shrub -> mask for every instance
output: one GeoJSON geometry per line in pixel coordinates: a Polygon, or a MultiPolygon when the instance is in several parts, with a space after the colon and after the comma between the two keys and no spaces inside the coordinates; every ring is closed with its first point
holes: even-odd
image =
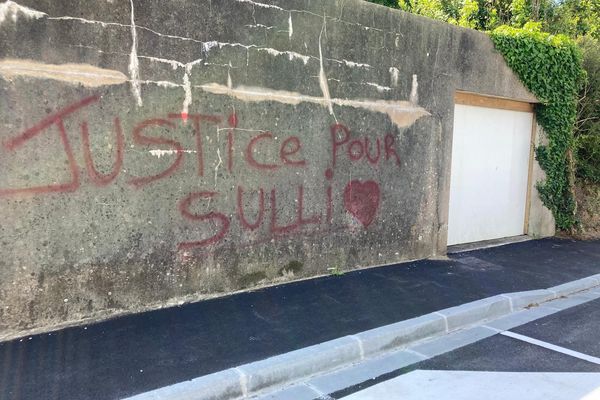
{"type": "Polygon", "coordinates": [[[576,138],[576,172],[578,177],[596,183],[600,183],[600,45],[599,41],[589,36],[578,39],[578,44],[582,51],[583,57],[583,67],[586,71],[588,79],[580,93],[575,134],[576,138]]]}
{"type": "Polygon", "coordinates": [[[600,134],[586,134],[580,135],[576,138],[576,168],[577,176],[594,183],[600,183],[600,134]]]}

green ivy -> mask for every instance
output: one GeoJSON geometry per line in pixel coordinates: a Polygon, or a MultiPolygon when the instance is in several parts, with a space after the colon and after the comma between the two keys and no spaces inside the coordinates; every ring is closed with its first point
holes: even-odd
{"type": "Polygon", "coordinates": [[[541,167],[546,172],[546,180],[536,184],[543,202],[552,211],[558,229],[570,229],[575,223],[575,201],[572,191],[572,150],[574,145],[573,132],[577,111],[578,92],[585,79],[581,55],[574,41],[563,35],[556,35],[540,32],[539,24],[529,23],[522,29],[503,26],[497,28],[490,33],[491,38],[497,48],[503,55],[507,63],[527,87],[542,102],[536,106],[536,115],[538,123],[543,127],[549,143],[536,149],[536,157],[541,167]]]}

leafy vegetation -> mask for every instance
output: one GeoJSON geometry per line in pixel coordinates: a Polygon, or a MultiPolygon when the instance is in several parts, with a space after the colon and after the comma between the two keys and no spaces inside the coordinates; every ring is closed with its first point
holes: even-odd
{"type": "Polygon", "coordinates": [[[553,213],[558,229],[568,229],[575,224],[575,199],[573,195],[571,169],[574,126],[577,114],[577,101],[580,87],[584,80],[585,74],[581,66],[581,54],[574,41],[563,35],[556,35],[540,32],[540,25],[535,23],[527,23],[523,29],[501,26],[490,33],[491,37],[496,47],[504,56],[508,64],[542,103],[536,107],[536,115],[548,138],[548,145],[540,146],[536,149],[537,159],[547,176],[545,181],[538,183],[538,190],[544,203],[553,213]]]}
{"type": "Polygon", "coordinates": [[[600,39],[600,2],[595,0],[449,0],[371,0],[372,2],[437,19],[462,26],[485,31],[490,31],[502,25],[506,25],[522,29],[528,22],[540,22],[542,31],[552,33],[561,33],[574,38],[587,35],[600,39]]]}
{"type": "Polygon", "coordinates": [[[376,0],[375,2],[458,25],[488,32],[498,49],[522,81],[543,103],[536,108],[537,120],[547,133],[548,145],[536,148],[536,156],[547,177],[546,181],[538,183],[539,193],[546,206],[553,211],[558,229],[569,229],[576,223],[574,187],[575,175],[590,182],[600,182],[600,1],[594,0],[376,0]]]}
{"type": "Polygon", "coordinates": [[[577,175],[581,178],[596,183],[600,184],[600,135],[596,134],[591,134],[587,135],[582,135],[577,137],[576,142],[577,175]]]}
{"type": "Polygon", "coordinates": [[[591,37],[587,36],[579,39],[578,44],[583,54],[583,66],[587,73],[587,80],[581,92],[579,103],[575,134],[576,134],[576,141],[575,145],[577,165],[577,175],[581,178],[593,183],[600,183],[600,46],[599,41],[591,37]]]}

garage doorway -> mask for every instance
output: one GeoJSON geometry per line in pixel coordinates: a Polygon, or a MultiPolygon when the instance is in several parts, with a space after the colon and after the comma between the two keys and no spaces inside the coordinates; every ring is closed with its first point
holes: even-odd
{"type": "Polygon", "coordinates": [[[532,136],[534,120],[533,106],[527,103],[481,96],[468,93],[457,93],[455,99],[448,228],[448,245],[463,244],[526,234],[526,223],[529,205],[530,174],[533,157],[532,136]]]}

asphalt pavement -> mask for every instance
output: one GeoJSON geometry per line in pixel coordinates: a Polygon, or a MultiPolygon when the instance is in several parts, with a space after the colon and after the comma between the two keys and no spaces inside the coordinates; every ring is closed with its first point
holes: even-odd
{"type": "Polygon", "coordinates": [[[122,317],[91,325],[72,328],[0,343],[0,399],[59,399],[63,400],[118,399],[337,338],[502,293],[546,288],[600,273],[600,241],[584,242],[553,238],[525,242],[452,255],[448,260],[424,260],[369,269],[282,285],[177,307],[122,317]]]}
{"type": "Polygon", "coordinates": [[[594,300],[497,334],[469,345],[344,389],[329,395],[332,399],[365,400],[374,398],[397,399],[429,399],[450,398],[459,400],[474,399],[600,399],[600,300],[594,300]],[[452,392],[448,391],[449,384],[456,389],[452,392]]]}

